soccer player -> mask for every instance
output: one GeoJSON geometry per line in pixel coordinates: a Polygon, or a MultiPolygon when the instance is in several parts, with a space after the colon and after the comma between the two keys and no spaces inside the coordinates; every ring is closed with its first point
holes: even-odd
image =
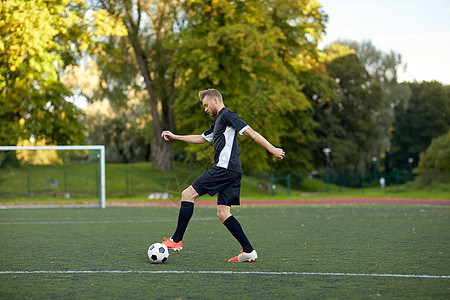
{"type": "Polygon", "coordinates": [[[217,117],[210,128],[200,135],[176,135],[169,131],[163,131],[161,135],[166,141],[177,140],[195,144],[201,144],[214,141],[214,165],[194,181],[192,185],[183,191],[177,226],[175,231],[171,238],[164,238],[163,244],[175,251],[179,251],[183,248],[182,239],[193,213],[195,200],[202,195],[208,194],[212,196],[217,194],[217,216],[242,246],[242,250],[238,256],[231,258],[228,262],[254,262],[257,258],[257,253],[248,240],[239,222],[231,213],[231,205],[240,205],[240,193],[242,170],[237,140],[237,133],[249,136],[278,159],[283,159],[285,155],[283,149],[275,147],[243,121],[234,113],[225,107],[221,93],[215,89],[209,89],[198,92],[206,113],[217,117]]]}

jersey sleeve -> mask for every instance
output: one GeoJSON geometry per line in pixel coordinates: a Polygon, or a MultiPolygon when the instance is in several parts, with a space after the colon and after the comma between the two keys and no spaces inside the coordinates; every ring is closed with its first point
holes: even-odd
{"type": "Polygon", "coordinates": [[[250,126],[248,125],[233,112],[229,111],[229,112],[226,116],[227,120],[232,127],[241,135],[245,134],[244,133],[250,126]]]}
{"type": "Polygon", "coordinates": [[[213,140],[213,136],[215,121],[214,121],[212,125],[209,129],[202,133],[202,137],[209,142],[211,142],[213,140]]]}

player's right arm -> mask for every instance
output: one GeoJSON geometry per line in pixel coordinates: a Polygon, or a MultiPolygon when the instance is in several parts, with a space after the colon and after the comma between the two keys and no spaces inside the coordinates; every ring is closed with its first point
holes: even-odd
{"type": "Polygon", "coordinates": [[[206,142],[206,139],[201,135],[177,135],[167,130],[168,131],[164,131],[161,133],[161,137],[165,139],[166,141],[177,140],[193,144],[202,144],[206,142]]]}
{"type": "Polygon", "coordinates": [[[285,151],[281,148],[277,148],[267,141],[267,139],[257,132],[250,127],[248,127],[244,132],[245,135],[249,136],[255,141],[262,146],[278,159],[283,159],[285,155],[285,151]]]}

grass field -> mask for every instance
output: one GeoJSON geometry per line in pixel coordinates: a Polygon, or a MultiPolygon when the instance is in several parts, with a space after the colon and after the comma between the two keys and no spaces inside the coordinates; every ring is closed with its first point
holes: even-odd
{"type": "MultiPolygon", "coordinates": [[[[19,168],[0,168],[0,202],[16,202],[20,203],[40,201],[61,201],[82,203],[84,201],[95,201],[98,197],[98,164],[73,163],[68,165],[23,166],[19,168]],[[58,186],[52,186],[47,182],[58,182],[58,186]],[[64,199],[65,192],[70,193],[70,198],[64,199]]],[[[326,197],[386,197],[409,198],[432,198],[449,199],[450,191],[450,183],[442,184],[434,183],[429,187],[419,190],[414,182],[410,182],[400,185],[393,185],[382,189],[377,186],[367,186],[363,188],[345,188],[330,184],[328,194],[326,183],[316,179],[303,178],[301,185],[291,190],[290,195],[287,195],[287,189],[278,181],[274,197],[269,190],[261,190],[257,185],[262,182],[269,183],[270,179],[269,175],[256,177],[243,174],[241,195],[243,199],[314,199],[326,197]]],[[[186,165],[175,163],[176,170],[172,172],[163,172],[153,169],[150,163],[120,164],[106,164],[106,200],[147,200],[148,194],[156,192],[166,192],[171,194],[174,199],[179,199],[182,190],[189,186],[204,170],[200,169],[190,170],[186,165]]]]}
{"type": "Polygon", "coordinates": [[[256,263],[228,263],[227,259],[237,254],[240,247],[217,218],[214,207],[197,207],[184,239],[184,250],[179,253],[171,253],[167,263],[160,265],[151,265],[146,255],[147,246],[174,232],[178,207],[161,207],[89,209],[58,209],[6,210],[0,211],[0,232],[2,239],[0,262],[0,299],[21,299],[25,298],[46,299],[60,298],[67,299],[115,298],[140,299],[269,299],[378,298],[449,299],[450,292],[450,206],[366,205],[355,205],[309,206],[247,206],[232,208],[260,257],[256,263]]]}

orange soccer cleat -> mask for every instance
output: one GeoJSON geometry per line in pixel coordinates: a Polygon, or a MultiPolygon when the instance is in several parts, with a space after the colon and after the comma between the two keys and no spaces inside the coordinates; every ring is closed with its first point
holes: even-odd
{"type": "Polygon", "coordinates": [[[256,250],[251,251],[253,252],[248,253],[244,252],[241,250],[238,256],[232,258],[227,261],[232,262],[255,262],[257,258],[257,254],[256,250]]]}
{"type": "Polygon", "coordinates": [[[168,238],[164,237],[163,240],[162,244],[166,245],[168,249],[170,249],[174,251],[180,252],[182,250],[183,246],[182,241],[176,242],[173,241],[172,238],[168,238]]]}

